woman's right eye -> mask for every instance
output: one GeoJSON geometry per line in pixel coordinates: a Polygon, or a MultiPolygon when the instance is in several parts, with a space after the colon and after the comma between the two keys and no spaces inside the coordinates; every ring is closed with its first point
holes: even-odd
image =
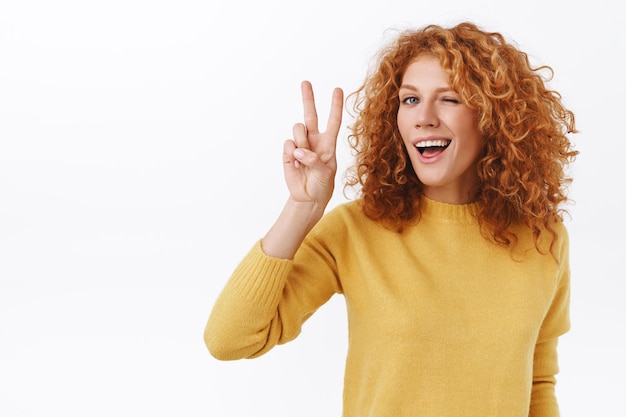
{"type": "Polygon", "coordinates": [[[414,104],[418,102],[418,99],[415,97],[407,97],[402,100],[402,103],[409,104],[414,104]]]}

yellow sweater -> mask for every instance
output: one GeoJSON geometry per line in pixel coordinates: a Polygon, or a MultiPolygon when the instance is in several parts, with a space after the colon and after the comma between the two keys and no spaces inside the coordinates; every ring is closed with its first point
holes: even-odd
{"type": "Polygon", "coordinates": [[[334,294],[343,294],[347,305],[349,340],[344,382],[344,417],[522,417],[533,416],[554,417],[559,415],[554,389],[557,366],[557,338],[569,329],[569,269],[567,232],[562,222],[555,225],[559,236],[557,247],[558,263],[549,255],[539,254],[534,248],[531,235],[525,227],[516,227],[520,245],[514,254],[482,237],[470,205],[452,205],[424,199],[421,221],[400,233],[388,230],[363,216],[358,201],[346,203],[328,212],[309,234],[293,260],[279,260],[265,255],[258,241],[236,269],[214,305],[205,330],[205,341],[212,355],[223,360],[257,357],[276,345],[290,341],[300,333],[302,324],[334,294]]]}

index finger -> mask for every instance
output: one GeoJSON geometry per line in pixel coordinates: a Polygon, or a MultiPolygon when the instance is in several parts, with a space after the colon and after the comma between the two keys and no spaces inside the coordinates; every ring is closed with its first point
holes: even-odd
{"type": "Polygon", "coordinates": [[[315,134],[319,132],[318,129],[318,118],[315,103],[314,95],[311,83],[308,81],[303,81],[301,84],[301,90],[304,113],[304,122],[307,132],[315,134]]]}

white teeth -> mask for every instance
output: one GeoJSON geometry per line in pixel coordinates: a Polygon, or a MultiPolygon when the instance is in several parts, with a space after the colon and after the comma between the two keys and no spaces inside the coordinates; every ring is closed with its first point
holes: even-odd
{"type": "Polygon", "coordinates": [[[451,142],[448,140],[425,140],[427,141],[423,141],[416,144],[415,147],[419,148],[434,147],[446,147],[451,142]]]}

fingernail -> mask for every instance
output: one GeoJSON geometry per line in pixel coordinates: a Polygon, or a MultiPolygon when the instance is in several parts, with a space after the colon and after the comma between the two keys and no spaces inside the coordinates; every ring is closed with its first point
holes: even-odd
{"type": "Polygon", "coordinates": [[[304,157],[304,151],[300,149],[295,149],[293,153],[296,158],[300,158],[304,157]]]}

